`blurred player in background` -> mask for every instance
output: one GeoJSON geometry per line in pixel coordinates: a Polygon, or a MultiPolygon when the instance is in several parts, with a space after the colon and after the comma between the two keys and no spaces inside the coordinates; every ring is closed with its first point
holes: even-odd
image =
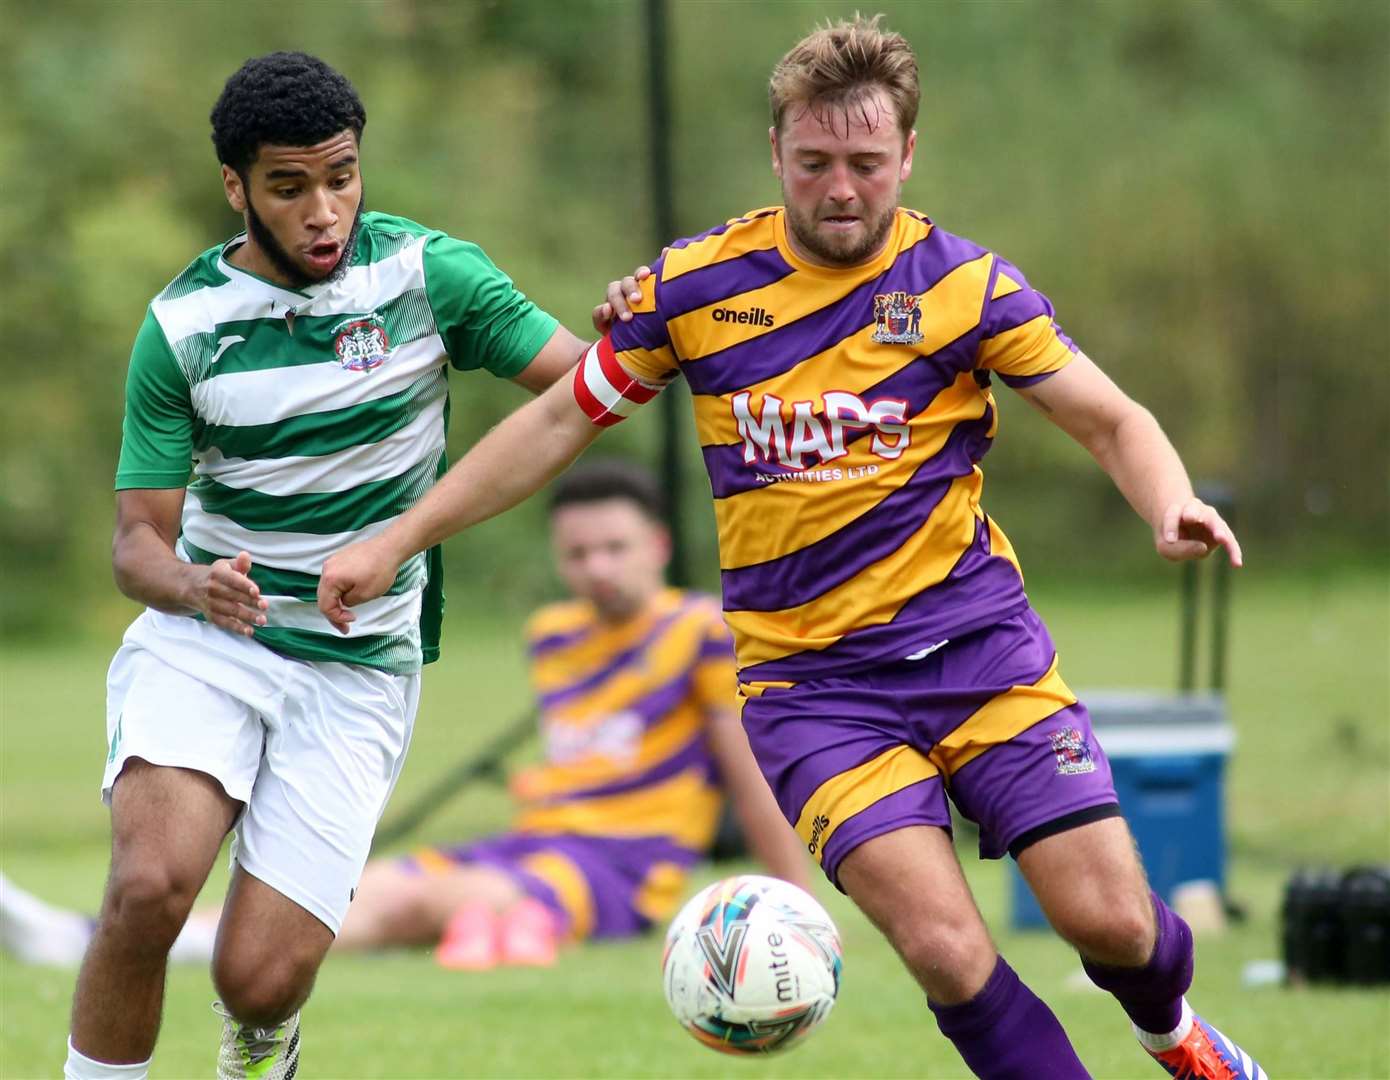
{"type": "MultiPolygon", "coordinates": [[[[730,796],[745,835],[770,872],[807,888],[806,859],[801,843],[783,819],[751,754],[737,714],[733,646],[715,600],[664,586],[670,547],[654,478],[635,465],[615,460],[578,467],[555,483],[551,496],[551,535],[556,565],[574,599],[543,608],[530,619],[526,636],[544,746],[544,763],[516,774],[512,786],[522,809],[511,832],[455,847],[431,847],[404,858],[370,860],[334,944],[338,950],[437,944],[437,957],[445,966],[479,971],[501,964],[547,965],[563,940],[633,936],[670,917],[685,890],[686,875],[711,846],[724,792],[730,796]]],[[[80,960],[92,932],[93,920],[50,907],[0,878],[0,943],[29,962],[72,964],[80,960]]],[[[216,912],[195,912],[171,950],[172,959],[203,962],[211,958],[218,919],[216,912]]]]}
{"type": "Polygon", "coordinates": [[[351,627],[351,606],[374,598],[414,553],[527,497],[607,427],[650,399],[678,373],[686,376],[717,509],[725,615],[735,636],[745,731],[781,808],[828,876],[882,929],[926,992],[938,1025],[979,1077],[1078,1078],[1087,1074],[1055,1016],[999,956],[969,891],[951,843],[947,795],[979,827],[982,857],[1013,855],[1055,929],[1080,951],[1091,979],[1118,998],[1143,1046],[1173,1076],[1258,1079],[1263,1070],[1185,1004],[1194,964],[1190,929],[1148,887],[1086,711],[1063,681],[1048,632],[1029,604],[1010,542],[981,509],[981,462],[997,429],[992,379],[1004,381],[1090,452],[1152,529],[1158,554],[1179,561],[1221,549],[1239,566],[1237,539],[1215,510],[1196,499],[1181,461],[1152,415],[1125,395],[1055,325],[1051,305],[1010,262],[897,205],[913,163],[919,90],[915,57],[905,39],[860,18],[815,31],[783,57],[770,79],[772,164],[784,201],[669,246],[642,291],[610,286],[611,310],[629,316],[583,358],[570,385],[558,384],[497,427],[415,508],[378,536],[329,559],[320,584],[320,606],[338,626],[351,627]]]}
{"type": "Polygon", "coordinates": [[[228,831],[236,828],[233,875],[218,934],[212,975],[226,1016],[219,1076],[293,1076],[300,1047],[298,1014],[357,887],[375,827],[405,757],[418,700],[420,665],[437,657],[442,594],[438,551],[422,552],[401,567],[349,637],[338,636],[313,604],[323,558],[350,540],[373,535],[416,501],[444,467],[447,368],[482,369],[539,392],[572,366],[584,344],[529,302],[477,247],[398,217],[364,212],[360,141],[366,113],[349,81],[320,61],[298,52],[249,59],[227,82],[210,118],[225,197],[246,231],[197,257],[151,304],[131,352],[112,561],[121,591],[148,607],[130,627],[108,673],[108,756],[101,790],[111,809],[113,846],[105,899],[76,985],[66,1077],[144,1078],[160,1024],[167,955],[228,831]]]}

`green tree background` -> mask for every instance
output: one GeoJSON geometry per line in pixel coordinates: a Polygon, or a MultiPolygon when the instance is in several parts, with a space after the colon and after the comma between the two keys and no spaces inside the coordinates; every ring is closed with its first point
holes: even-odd
{"type": "MultiPolygon", "coordinates": [[[[1250,560],[1320,566],[1330,559],[1387,561],[1390,397],[1385,326],[1390,283],[1390,6],[1370,0],[950,2],[877,4],[917,48],[924,78],[917,165],[903,202],[1016,261],[1053,300],[1067,332],[1163,421],[1197,476],[1231,486],[1250,560]]],[[[146,304],[192,257],[240,227],[222,199],[206,116],[226,76],[248,56],[282,47],[314,51],[350,75],[368,106],[363,165],[369,203],[476,241],[533,297],[581,334],[606,281],[658,253],[648,172],[644,3],[637,1],[263,3],[0,1],[0,372],[0,538],[5,632],[69,631],[117,603],[106,565],[126,357],[146,304]]],[[[776,57],[819,20],[850,14],[853,5],[671,0],[670,11],[676,206],[682,236],[779,197],[767,163],[765,78],[776,57]]],[[[991,461],[988,502],[1033,572],[1108,575],[1155,572],[1144,529],[1083,454],[1003,392],[1003,431],[991,461]]],[[[523,609],[549,589],[540,508],[531,505],[453,542],[453,601],[523,609]]],[[[524,398],[513,386],[477,376],[453,380],[455,454],[524,398]]],[[[713,532],[694,438],[687,440],[689,543],[698,580],[714,584],[713,532]]],[[[600,445],[656,459],[658,411],[651,408],[600,445]]]]}

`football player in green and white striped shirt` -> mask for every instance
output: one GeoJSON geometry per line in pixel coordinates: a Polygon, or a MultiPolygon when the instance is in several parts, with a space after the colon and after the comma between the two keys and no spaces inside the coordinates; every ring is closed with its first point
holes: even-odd
{"type": "Polygon", "coordinates": [[[166,957],[228,831],[236,826],[233,876],[212,972],[226,1020],[219,1076],[292,1076],[299,1048],[298,1013],[353,894],[378,820],[404,759],[416,708],[421,664],[437,658],[441,601],[439,552],[424,553],[404,566],[385,596],[360,607],[350,635],[335,633],[314,605],[319,571],[327,554],[377,533],[415,502],[444,468],[447,368],[487,371],[538,392],[571,368],[585,345],[522,295],[478,247],[398,217],[362,211],[360,143],[366,112],[348,80],[319,60],[296,52],[251,59],[229,79],[211,117],[227,202],[244,217],[245,232],[197,257],[151,304],[131,354],[112,557],[119,587],[148,608],[130,627],[108,674],[108,754],[102,790],[111,807],[114,842],[109,882],[98,925],[77,980],[66,1077],[145,1077],[160,1019],[166,957]]]}

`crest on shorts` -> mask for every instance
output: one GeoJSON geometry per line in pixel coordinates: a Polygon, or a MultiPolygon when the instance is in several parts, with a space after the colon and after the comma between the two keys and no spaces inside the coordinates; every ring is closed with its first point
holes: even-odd
{"type": "Polygon", "coordinates": [[[376,312],[367,316],[345,320],[330,330],[334,335],[333,347],[341,367],[345,370],[367,372],[379,367],[389,358],[390,342],[384,327],[384,320],[376,312]]]}
{"type": "Polygon", "coordinates": [[[1051,746],[1057,761],[1057,773],[1061,775],[1074,775],[1094,772],[1096,767],[1087,740],[1077,728],[1068,726],[1050,733],[1051,746]]]}
{"type": "Polygon", "coordinates": [[[886,344],[916,344],[922,342],[921,324],[923,296],[900,291],[874,295],[874,307],[875,329],[871,337],[874,342],[886,344]]]}

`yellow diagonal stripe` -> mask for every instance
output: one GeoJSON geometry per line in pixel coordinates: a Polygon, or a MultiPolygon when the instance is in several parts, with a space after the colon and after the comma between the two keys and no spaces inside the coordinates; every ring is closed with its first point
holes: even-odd
{"type": "Polygon", "coordinates": [[[989,701],[936,744],[929,757],[947,778],[964,765],[994,746],[1008,741],[1077,700],[1058,672],[1058,659],[1055,654],[1048,670],[1034,685],[1016,686],[989,701]]]}
{"type": "Polygon", "coordinates": [[[796,826],[797,834],[805,841],[817,860],[821,861],[826,845],[841,823],[884,798],[913,784],[938,774],[938,768],[916,749],[906,745],[896,745],[859,766],[829,778],[816,789],[804,806],[796,826]],[[818,817],[825,819],[818,832],[816,826],[818,817]]]}
{"type": "Polygon", "coordinates": [[[587,877],[573,861],[557,852],[543,850],[520,859],[521,868],[546,882],[552,889],[570,917],[569,936],[573,939],[583,939],[592,933],[595,922],[595,906],[587,877]]]}

